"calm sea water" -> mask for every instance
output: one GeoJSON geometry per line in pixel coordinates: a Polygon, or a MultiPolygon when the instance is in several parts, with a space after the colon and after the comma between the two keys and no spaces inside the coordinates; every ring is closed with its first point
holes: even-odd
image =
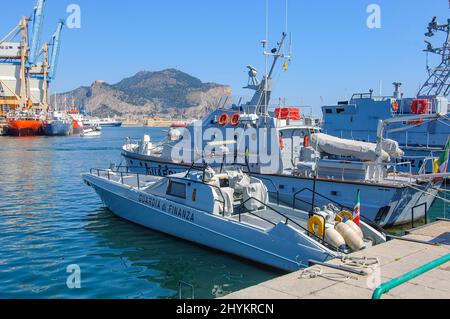
{"type": "MultiPolygon", "coordinates": [[[[157,137],[165,135],[164,129],[134,128],[106,128],[100,138],[69,137],[65,138],[16,138],[0,137],[0,298],[178,298],[178,281],[184,281],[195,286],[195,298],[214,298],[273,278],[280,274],[261,266],[210,250],[131,224],[116,217],[102,206],[101,202],[92,189],[83,184],[79,175],[93,167],[106,168],[112,163],[120,163],[120,149],[126,137],[139,137],[148,132],[157,137]],[[81,289],[69,289],[66,284],[68,275],[66,267],[74,263],[81,267],[81,289]]],[[[442,215],[448,208],[438,201],[430,215],[434,218],[442,215]]],[[[189,289],[183,289],[184,297],[190,297],[189,289]]]]}
{"type": "MultiPolygon", "coordinates": [[[[82,138],[78,137],[56,138],[16,138],[0,137],[0,298],[178,298],[178,281],[184,281],[195,286],[195,298],[212,298],[250,286],[272,278],[279,275],[271,270],[152,231],[121,220],[105,209],[92,189],[83,184],[80,175],[93,167],[108,168],[109,164],[121,162],[120,149],[126,137],[139,137],[149,131],[153,136],[165,134],[162,129],[136,128],[106,128],[101,138],[82,138]],[[74,263],[81,267],[81,289],[69,289],[66,284],[68,275],[66,267],[74,263]]],[[[184,297],[190,297],[190,290],[183,289],[184,297]]]]}

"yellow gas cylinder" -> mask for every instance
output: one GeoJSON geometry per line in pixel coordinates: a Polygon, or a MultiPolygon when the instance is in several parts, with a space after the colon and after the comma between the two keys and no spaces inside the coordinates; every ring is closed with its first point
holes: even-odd
{"type": "Polygon", "coordinates": [[[335,227],[335,228],[339,234],[343,237],[347,245],[350,249],[354,251],[358,251],[364,248],[365,246],[363,239],[361,238],[360,237],[356,230],[355,230],[350,226],[345,223],[338,223],[335,227]]]}

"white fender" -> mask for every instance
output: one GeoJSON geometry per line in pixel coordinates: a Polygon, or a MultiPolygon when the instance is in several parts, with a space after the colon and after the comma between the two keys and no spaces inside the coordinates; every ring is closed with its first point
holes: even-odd
{"type": "Polygon", "coordinates": [[[337,248],[342,251],[346,248],[346,243],[344,239],[339,233],[339,232],[332,227],[327,227],[326,231],[325,232],[325,238],[326,242],[330,244],[334,247],[337,248]]]}
{"type": "Polygon", "coordinates": [[[364,242],[360,237],[356,230],[355,230],[350,226],[344,223],[338,223],[335,228],[344,239],[347,245],[350,249],[354,251],[358,251],[364,248],[365,248],[365,246],[364,242]]]}
{"type": "Polygon", "coordinates": [[[354,230],[357,232],[361,239],[365,238],[364,237],[363,233],[360,227],[354,222],[350,220],[349,220],[345,223],[348,225],[354,230]]]}

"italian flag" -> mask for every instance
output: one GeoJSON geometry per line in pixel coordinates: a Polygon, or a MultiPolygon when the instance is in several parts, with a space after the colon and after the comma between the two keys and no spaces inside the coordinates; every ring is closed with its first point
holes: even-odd
{"type": "Polygon", "coordinates": [[[357,199],[356,204],[354,208],[354,211],[353,216],[354,216],[353,220],[359,227],[360,225],[360,212],[361,208],[360,199],[360,190],[358,190],[357,195],[357,199]]]}
{"type": "Polygon", "coordinates": [[[434,173],[438,173],[436,174],[443,173],[447,173],[448,164],[450,147],[450,140],[449,140],[442,154],[439,159],[435,160],[434,165],[434,173]]]}

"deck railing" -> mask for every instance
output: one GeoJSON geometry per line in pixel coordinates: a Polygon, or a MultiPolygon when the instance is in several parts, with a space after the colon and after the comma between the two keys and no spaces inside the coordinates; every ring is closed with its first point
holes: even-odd
{"type": "MultiPolygon", "coordinates": [[[[245,209],[243,213],[243,208],[245,208],[245,204],[251,200],[258,202],[263,207],[272,211],[278,215],[284,220],[284,224],[289,226],[289,222],[296,226],[302,230],[311,237],[315,239],[320,243],[325,246],[330,250],[338,252],[338,250],[325,241],[325,231],[323,237],[319,237],[314,233],[310,232],[308,229],[296,222],[292,219],[269,205],[254,197],[251,197],[244,201],[243,201],[239,207],[239,222],[242,222],[242,214],[249,214],[258,218],[274,226],[278,225],[274,222],[269,220],[246,209],[245,209]]],[[[324,226],[325,224],[325,218],[320,215],[316,215],[324,219],[324,226]]]]}
{"type": "MultiPolygon", "coordinates": [[[[120,170],[120,168],[126,168],[123,166],[119,166],[119,170],[94,169],[90,169],[90,175],[96,175],[99,177],[106,177],[110,182],[113,174],[119,179],[115,182],[119,182],[123,185],[126,185],[133,186],[133,185],[125,183],[125,178],[131,176],[136,176],[136,186],[138,190],[141,190],[140,183],[141,185],[141,180],[140,176],[152,176],[152,175],[134,172],[129,172],[129,167],[125,167],[128,169],[125,172],[120,170]],[[98,174],[93,174],[94,171],[98,174]],[[105,175],[101,175],[102,172],[105,175]]],[[[193,180],[189,180],[190,183],[207,185],[215,189],[222,199],[222,200],[215,198],[214,201],[220,203],[222,206],[222,216],[225,216],[226,201],[219,187],[200,181],[193,180]]],[[[169,176],[165,176],[169,181],[174,179],[179,180],[185,180],[180,177],[169,176]]]]}

